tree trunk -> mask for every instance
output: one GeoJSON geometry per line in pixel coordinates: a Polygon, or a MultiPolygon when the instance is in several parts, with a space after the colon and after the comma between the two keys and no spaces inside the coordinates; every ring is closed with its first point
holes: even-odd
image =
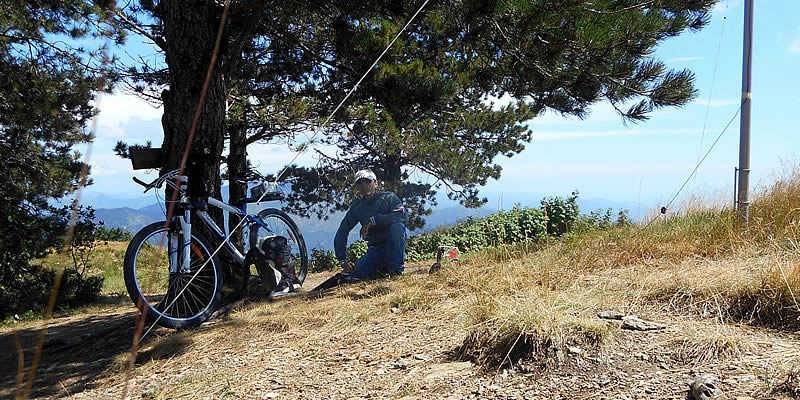
{"type": "MultiPolygon", "coordinates": [[[[231,204],[238,205],[244,204],[246,199],[246,179],[247,172],[246,149],[246,129],[243,123],[242,126],[233,127],[229,130],[230,136],[230,149],[227,161],[227,167],[229,183],[229,201],[231,204]]],[[[231,236],[231,240],[235,243],[241,246],[242,242],[242,230],[240,229],[231,236]]],[[[232,215],[228,223],[231,228],[240,222],[240,218],[232,215]]],[[[246,120],[246,116],[242,117],[246,120]]]]}
{"type": "Polygon", "coordinates": [[[386,189],[394,192],[402,198],[405,195],[402,192],[403,183],[402,176],[402,165],[399,154],[387,154],[383,166],[383,172],[382,176],[384,183],[386,189]]]}
{"type": "MultiPolygon", "coordinates": [[[[164,108],[162,123],[164,131],[164,141],[161,147],[166,151],[167,170],[178,168],[185,150],[190,129],[210,61],[222,11],[212,1],[196,0],[163,0],[159,3],[163,16],[166,46],[165,56],[170,76],[170,87],[162,93],[164,108]]],[[[199,122],[192,143],[186,170],[190,183],[189,191],[192,198],[203,198],[209,196],[220,197],[220,159],[223,147],[223,135],[225,128],[225,95],[223,78],[217,65],[211,78],[199,122]]],[[[221,212],[211,213],[218,222],[222,223],[221,212]]]]}

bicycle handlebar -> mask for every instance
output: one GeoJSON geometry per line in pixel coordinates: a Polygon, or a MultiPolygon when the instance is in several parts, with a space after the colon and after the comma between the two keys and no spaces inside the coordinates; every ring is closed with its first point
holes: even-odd
{"type": "Polygon", "coordinates": [[[145,188],[144,193],[154,188],[160,188],[165,183],[166,183],[174,188],[179,188],[174,184],[168,181],[174,177],[185,182],[186,178],[179,175],[178,176],[179,170],[173,170],[162,175],[158,177],[150,183],[147,183],[137,178],[138,177],[132,177],[133,181],[145,188]]]}
{"type": "MultiPolygon", "coordinates": [[[[147,183],[134,176],[132,178],[134,182],[145,188],[145,193],[154,188],[159,188],[165,183],[176,189],[179,187],[169,181],[172,177],[178,177],[176,179],[185,183],[188,181],[188,177],[178,175],[180,171],[178,170],[173,170],[158,177],[151,182],[147,183]]],[[[262,194],[269,196],[271,200],[283,197],[285,195],[281,189],[277,182],[267,180],[262,178],[259,182],[258,189],[253,189],[253,198],[247,198],[248,202],[257,198],[263,198],[262,194]],[[268,195],[278,195],[278,197],[270,196],[268,195]]],[[[281,181],[290,182],[297,178],[291,178],[281,180],[281,181]]]]}
{"type": "Polygon", "coordinates": [[[145,187],[145,192],[151,189],[152,188],[155,181],[148,184],[134,176],[132,179],[133,179],[133,181],[142,186],[145,187]]]}

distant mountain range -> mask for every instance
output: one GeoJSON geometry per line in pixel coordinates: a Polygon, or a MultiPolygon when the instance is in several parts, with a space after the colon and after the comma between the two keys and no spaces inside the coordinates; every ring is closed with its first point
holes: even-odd
{"type": "MultiPolygon", "coordinates": [[[[89,197],[87,203],[96,206],[96,219],[103,222],[105,226],[122,228],[131,232],[135,232],[150,223],[164,219],[165,212],[163,205],[155,202],[155,198],[150,196],[131,198],[116,198],[110,196],[89,197]],[[102,205],[125,204],[125,207],[102,207],[102,205]],[[138,207],[141,203],[147,205],[138,207]]],[[[498,195],[490,195],[486,206],[478,209],[469,209],[449,200],[440,201],[440,206],[434,209],[431,215],[426,217],[426,226],[422,229],[411,234],[427,231],[438,227],[450,225],[467,218],[485,216],[497,211],[497,206],[508,210],[514,205],[537,207],[542,196],[530,193],[503,193],[502,198],[498,195]]],[[[344,214],[339,212],[331,214],[327,219],[309,218],[301,218],[293,216],[309,248],[332,249],[333,237],[344,214]]],[[[597,209],[629,210],[631,217],[637,219],[641,217],[641,212],[636,205],[600,199],[583,199],[579,197],[579,206],[583,213],[597,209]]],[[[263,207],[280,207],[278,202],[267,202],[263,207]]],[[[358,230],[354,229],[350,237],[351,241],[357,239],[358,230]]]]}
{"type": "MultiPolygon", "coordinates": [[[[135,232],[148,224],[165,218],[165,213],[162,206],[156,204],[137,209],[126,207],[97,209],[95,214],[96,220],[101,221],[108,227],[116,227],[135,232]]],[[[344,215],[342,212],[332,213],[327,219],[293,217],[305,239],[308,248],[332,249],[334,235],[344,215]]],[[[429,230],[440,226],[452,224],[471,216],[483,216],[491,214],[494,210],[484,208],[476,209],[468,209],[461,207],[449,207],[435,210],[431,215],[426,218],[426,227],[419,232],[429,230]]],[[[358,230],[354,229],[350,236],[350,240],[357,240],[358,230]]],[[[265,207],[275,207],[279,204],[272,204],[265,207]]]]}

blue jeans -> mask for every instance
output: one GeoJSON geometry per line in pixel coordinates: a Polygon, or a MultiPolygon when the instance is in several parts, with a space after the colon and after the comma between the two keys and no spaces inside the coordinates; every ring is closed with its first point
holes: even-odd
{"type": "Polygon", "coordinates": [[[402,273],[404,269],[404,263],[407,235],[405,225],[401,223],[396,223],[389,226],[386,241],[379,243],[368,245],[367,253],[358,260],[354,269],[350,276],[360,280],[373,279],[388,275],[394,275],[402,273]]]}

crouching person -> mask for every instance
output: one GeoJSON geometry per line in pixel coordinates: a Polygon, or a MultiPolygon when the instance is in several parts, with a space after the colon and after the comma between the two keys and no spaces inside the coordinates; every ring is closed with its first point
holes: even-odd
{"type": "Polygon", "coordinates": [[[349,280],[364,280],[399,274],[403,272],[407,237],[406,229],[407,215],[399,196],[391,192],[377,191],[377,180],[375,174],[368,170],[361,170],[355,174],[355,186],[359,196],[350,206],[337,231],[334,241],[335,255],[342,266],[345,278],[349,280]],[[358,222],[361,226],[361,237],[367,242],[368,248],[367,253],[352,266],[348,261],[346,252],[348,235],[358,222]]]}

